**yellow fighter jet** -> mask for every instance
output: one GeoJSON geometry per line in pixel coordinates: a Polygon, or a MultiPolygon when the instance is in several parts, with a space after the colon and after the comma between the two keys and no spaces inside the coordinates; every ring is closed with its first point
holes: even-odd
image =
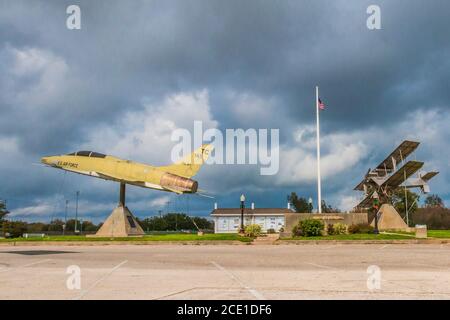
{"type": "Polygon", "coordinates": [[[66,155],[43,157],[40,162],[48,166],[72,172],[118,182],[120,183],[120,195],[118,207],[110,214],[95,235],[101,237],[112,237],[139,236],[146,234],[138,221],[125,205],[125,190],[126,184],[181,194],[188,193],[195,194],[198,190],[198,182],[190,178],[196,174],[207,159],[213,147],[209,145],[203,145],[192,153],[172,165],[157,167],[122,159],[112,156],[90,151],[80,151],[66,155]]]}
{"type": "Polygon", "coordinates": [[[212,145],[203,145],[189,155],[172,165],[157,167],[127,160],[104,154],[91,151],[80,151],[64,155],[43,157],[40,161],[44,164],[56,168],[76,173],[119,182],[121,183],[121,201],[124,195],[125,189],[125,184],[165,191],[172,192],[179,194],[188,193],[196,193],[198,189],[198,182],[190,178],[197,173],[208,157],[213,148],[212,145]]]}

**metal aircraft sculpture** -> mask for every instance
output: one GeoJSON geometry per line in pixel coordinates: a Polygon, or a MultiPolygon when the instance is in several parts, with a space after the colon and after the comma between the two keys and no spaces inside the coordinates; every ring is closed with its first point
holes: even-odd
{"type": "Polygon", "coordinates": [[[434,171],[426,173],[419,171],[425,162],[413,160],[406,161],[406,158],[412,154],[418,146],[419,142],[405,140],[383,161],[374,169],[369,169],[364,178],[353,190],[364,191],[364,199],[354,208],[361,209],[365,209],[371,207],[373,203],[374,193],[378,196],[381,204],[391,202],[391,198],[394,192],[400,188],[420,188],[422,193],[426,193],[430,192],[428,181],[439,173],[434,171]],[[418,173],[416,177],[412,177],[416,173],[418,173]]]}

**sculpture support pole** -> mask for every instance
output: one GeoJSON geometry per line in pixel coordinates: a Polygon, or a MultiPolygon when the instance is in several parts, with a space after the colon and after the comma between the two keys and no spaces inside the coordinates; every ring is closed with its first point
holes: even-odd
{"type": "Polygon", "coordinates": [[[120,185],[120,193],[119,206],[125,207],[125,198],[126,184],[121,182],[120,185]]]}

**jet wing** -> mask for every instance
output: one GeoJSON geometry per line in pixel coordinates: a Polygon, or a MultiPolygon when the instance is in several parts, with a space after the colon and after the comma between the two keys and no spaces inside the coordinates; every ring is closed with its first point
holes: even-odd
{"type": "Polygon", "coordinates": [[[416,172],[423,166],[424,162],[417,161],[413,160],[412,160],[410,161],[409,161],[405,164],[387,179],[381,186],[383,188],[388,186],[392,188],[395,188],[402,184],[407,179],[413,174],[416,172]]]}
{"type": "Polygon", "coordinates": [[[410,188],[415,188],[420,187],[424,193],[428,193],[430,192],[430,188],[428,184],[428,181],[436,175],[439,173],[437,172],[428,172],[428,173],[421,175],[419,175],[419,177],[414,179],[410,179],[406,182],[405,183],[405,187],[410,188]]]}
{"type": "Polygon", "coordinates": [[[405,140],[384,160],[375,168],[381,171],[385,170],[389,173],[391,173],[394,169],[394,164],[392,163],[392,159],[395,159],[395,163],[399,163],[403,160],[404,160],[417,148],[420,143],[418,142],[405,140]]]}
{"type": "Polygon", "coordinates": [[[144,184],[145,182],[139,180],[127,178],[125,180],[124,177],[121,177],[109,174],[108,175],[98,172],[92,171],[94,172],[90,172],[91,177],[92,176],[96,176],[104,179],[118,181],[128,181],[134,183],[142,183],[144,184]]]}

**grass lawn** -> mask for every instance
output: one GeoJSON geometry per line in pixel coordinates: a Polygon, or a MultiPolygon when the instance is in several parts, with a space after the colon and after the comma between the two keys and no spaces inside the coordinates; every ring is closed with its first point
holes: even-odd
{"type": "Polygon", "coordinates": [[[202,236],[198,236],[197,234],[183,234],[178,234],[147,235],[140,237],[123,237],[115,238],[101,237],[69,236],[47,236],[43,238],[22,238],[0,239],[0,242],[13,242],[18,241],[22,242],[43,241],[131,241],[189,241],[216,241],[227,240],[247,242],[252,242],[251,238],[239,236],[238,234],[206,234],[202,236]]]}
{"type": "Polygon", "coordinates": [[[320,236],[308,237],[299,237],[283,238],[280,240],[303,240],[307,241],[310,240],[390,240],[407,239],[411,239],[411,237],[405,235],[397,234],[377,234],[379,235],[371,234],[347,234],[343,235],[320,236]]]}
{"type": "Polygon", "coordinates": [[[437,238],[450,238],[450,230],[429,230],[427,231],[428,237],[437,238]]]}
{"type": "MultiPolygon", "coordinates": [[[[450,238],[450,230],[428,230],[427,232],[427,236],[430,238],[450,238]]],[[[392,231],[392,233],[409,235],[415,237],[415,232],[411,232],[397,231],[392,231]]]]}

